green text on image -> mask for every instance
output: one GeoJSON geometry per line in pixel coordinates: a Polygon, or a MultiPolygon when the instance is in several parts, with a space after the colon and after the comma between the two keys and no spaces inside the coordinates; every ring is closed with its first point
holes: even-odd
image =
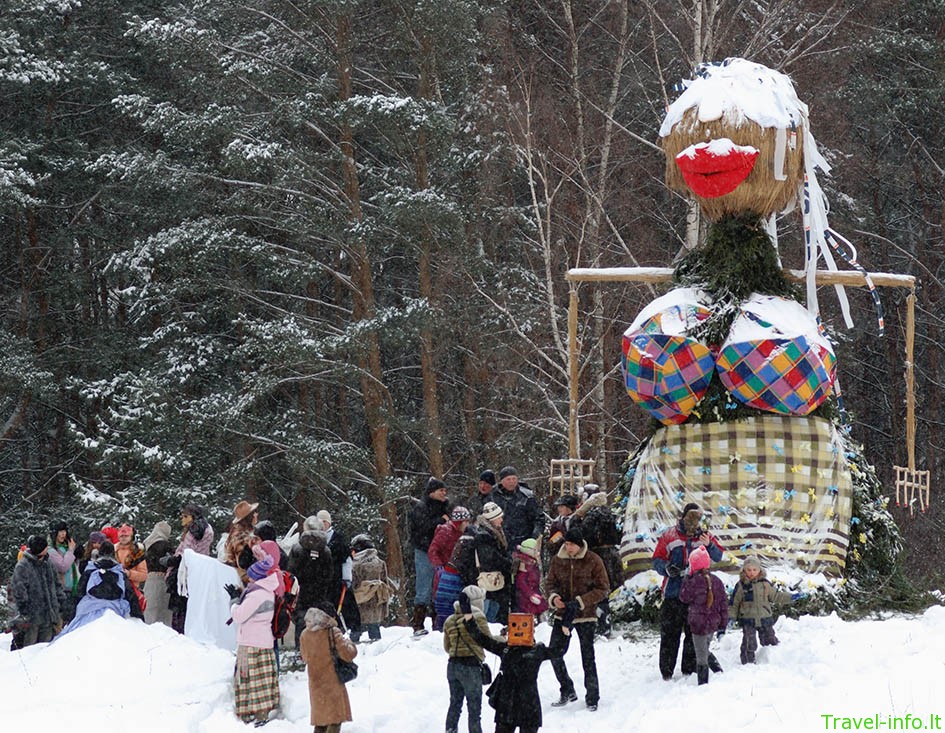
{"type": "Polygon", "coordinates": [[[902,730],[900,731],[918,730],[937,731],[942,730],[942,720],[940,715],[932,713],[927,715],[919,715],[907,714],[898,716],[874,714],[870,716],[857,717],[853,716],[839,716],[831,714],[824,714],[820,716],[824,722],[824,730],[864,730],[885,731],[902,730]]]}

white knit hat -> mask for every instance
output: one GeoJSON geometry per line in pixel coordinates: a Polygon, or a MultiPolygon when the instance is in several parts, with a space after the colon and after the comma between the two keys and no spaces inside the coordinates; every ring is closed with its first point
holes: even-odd
{"type": "Polygon", "coordinates": [[[492,520],[503,516],[504,513],[501,507],[497,504],[493,502],[488,502],[483,506],[482,515],[486,520],[492,520]]]}

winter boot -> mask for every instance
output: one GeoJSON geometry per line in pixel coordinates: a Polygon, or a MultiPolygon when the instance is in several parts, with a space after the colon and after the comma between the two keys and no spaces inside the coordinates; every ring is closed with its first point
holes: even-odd
{"type": "Polygon", "coordinates": [[[698,685],[707,684],[709,679],[709,668],[706,666],[698,665],[696,670],[698,685]]]}
{"type": "Polygon", "coordinates": [[[412,620],[413,634],[416,637],[427,634],[428,632],[425,628],[424,623],[427,613],[427,607],[424,605],[416,605],[414,609],[412,620]]]}
{"type": "Polygon", "coordinates": [[[779,644],[779,641],[777,637],[773,626],[763,626],[759,631],[759,641],[762,646],[775,646],[779,644]]]}
{"type": "Polygon", "coordinates": [[[562,692],[558,700],[551,703],[551,707],[561,707],[571,702],[577,701],[577,697],[576,692],[572,691],[568,693],[562,692]]]}

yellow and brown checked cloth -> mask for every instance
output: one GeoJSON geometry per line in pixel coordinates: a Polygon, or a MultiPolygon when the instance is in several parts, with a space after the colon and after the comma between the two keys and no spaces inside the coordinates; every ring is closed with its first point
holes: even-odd
{"type": "Polygon", "coordinates": [[[661,532],[677,523],[682,506],[696,501],[707,515],[707,527],[726,551],[725,561],[736,561],[751,553],[767,559],[771,563],[793,565],[805,571],[839,576],[844,568],[848,546],[852,499],[851,475],[834,424],[821,418],[768,416],[726,423],[673,425],[658,430],[640,458],[627,502],[621,556],[629,575],[651,568],[651,555],[661,532]]]}

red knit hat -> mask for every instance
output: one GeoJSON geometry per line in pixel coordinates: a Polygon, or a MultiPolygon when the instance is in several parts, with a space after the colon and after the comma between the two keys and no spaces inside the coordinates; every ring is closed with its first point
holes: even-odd
{"type": "Polygon", "coordinates": [[[101,531],[112,544],[117,544],[118,542],[119,533],[117,529],[111,526],[107,525],[102,527],[101,531]]]}

